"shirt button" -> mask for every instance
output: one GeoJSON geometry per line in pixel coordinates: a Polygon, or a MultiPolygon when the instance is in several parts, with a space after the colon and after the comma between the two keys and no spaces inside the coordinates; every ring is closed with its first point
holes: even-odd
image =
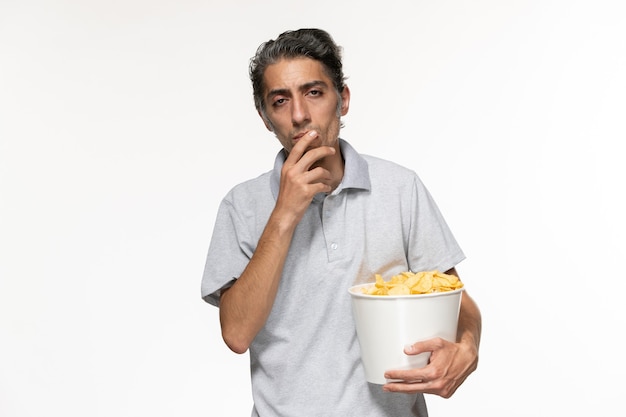
{"type": "Polygon", "coordinates": [[[338,244],[336,243],[332,243],[331,246],[332,249],[335,250],[338,248],[338,244]]]}

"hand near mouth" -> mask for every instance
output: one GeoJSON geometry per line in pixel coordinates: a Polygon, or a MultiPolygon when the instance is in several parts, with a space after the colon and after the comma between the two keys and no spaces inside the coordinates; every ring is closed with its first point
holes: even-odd
{"type": "Polygon", "coordinates": [[[280,189],[276,205],[276,210],[283,211],[285,215],[299,222],[315,195],[319,193],[329,193],[332,189],[332,177],[329,170],[317,165],[322,159],[335,154],[336,150],[329,146],[320,146],[319,134],[313,130],[300,135],[282,167],[281,174],[280,189]]]}
{"type": "Polygon", "coordinates": [[[310,140],[310,144],[305,150],[305,152],[313,148],[321,145],[321,139],[317,131],[313,130],[307,130],[309,131],[304,131],[297,134],[292,137],[293,148],[302,138],[310,136],[315,137],[311,142],[310,140]]]}

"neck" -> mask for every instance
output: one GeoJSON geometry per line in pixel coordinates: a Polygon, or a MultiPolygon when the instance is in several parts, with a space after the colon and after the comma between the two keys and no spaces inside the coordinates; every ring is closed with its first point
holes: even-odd
{"type": "Polygon", "coordinates": [[[338,141],[335,146],[336,150],[335,154],[329,157],[322,159],[318,165],[326,169],[330,172],[332,180],[330,184],[333,192],[341,182],[343,178],[344,172],[345,162],[341,153],[340,147],[338,141]]]}

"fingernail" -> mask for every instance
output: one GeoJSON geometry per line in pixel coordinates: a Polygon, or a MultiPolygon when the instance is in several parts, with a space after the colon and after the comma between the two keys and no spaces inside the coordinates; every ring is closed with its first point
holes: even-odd
{"type": "Polygon", "coordinates": [[[412,353],[414,349],[413,350],[413,345],[409,344],[406,344],[404,348],[406,353],[412,353]]]}
{"type": "Polygon", "coordinates": [[[313,130],[309,132],[308,131],[308,135],[312,137],[315,136],[316,136],[317,132],[313,130]]]}

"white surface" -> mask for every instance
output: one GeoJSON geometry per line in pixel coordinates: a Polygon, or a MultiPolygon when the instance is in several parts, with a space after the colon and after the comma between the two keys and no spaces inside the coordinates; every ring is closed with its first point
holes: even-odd
{"type": "Polygon", "coordinates": [[[362,284],[349,289],[357,334],[360,345],[366,380],[375,384],[385,384],[388,380],[383,376],[386,370],[422,368],[427,365],[431,353],[423,353],[416,355],[405,355],[403,349],[409,344],[438,337],[455,342],[460,302],[463,289],[453,291],[420,295],[390,296],[374,296],[362,294],[361,290],[373,284],[362,284]]]}
{"type": "Polygon", "coordinates": [[[623,309],[625,221],[623,143],[626,137],[626,16],[621,0],[523,0],[339,2],[323,0],[314,4],[289,1],[154,1],[0,0],[0,417],[247,416],[251,406],[247,357],[231,353],[220,339],[217,310],[199,300],[200,279],[218,202],[231,185],[270,169],[278,145],[254,112],[246,65],[259,43],[287,29],[316,25],[328,29],[345,49],[345,70],[353,96],[343,135],[360,151],[391,159],[416,169],[432,193],[468,257],[457,270],[485,316],[479,368],[449,401],[428,396],[431,415],[569,416],[624,416],[621,381],[626,369],[620,334],[626,325],[623,309]]]}

